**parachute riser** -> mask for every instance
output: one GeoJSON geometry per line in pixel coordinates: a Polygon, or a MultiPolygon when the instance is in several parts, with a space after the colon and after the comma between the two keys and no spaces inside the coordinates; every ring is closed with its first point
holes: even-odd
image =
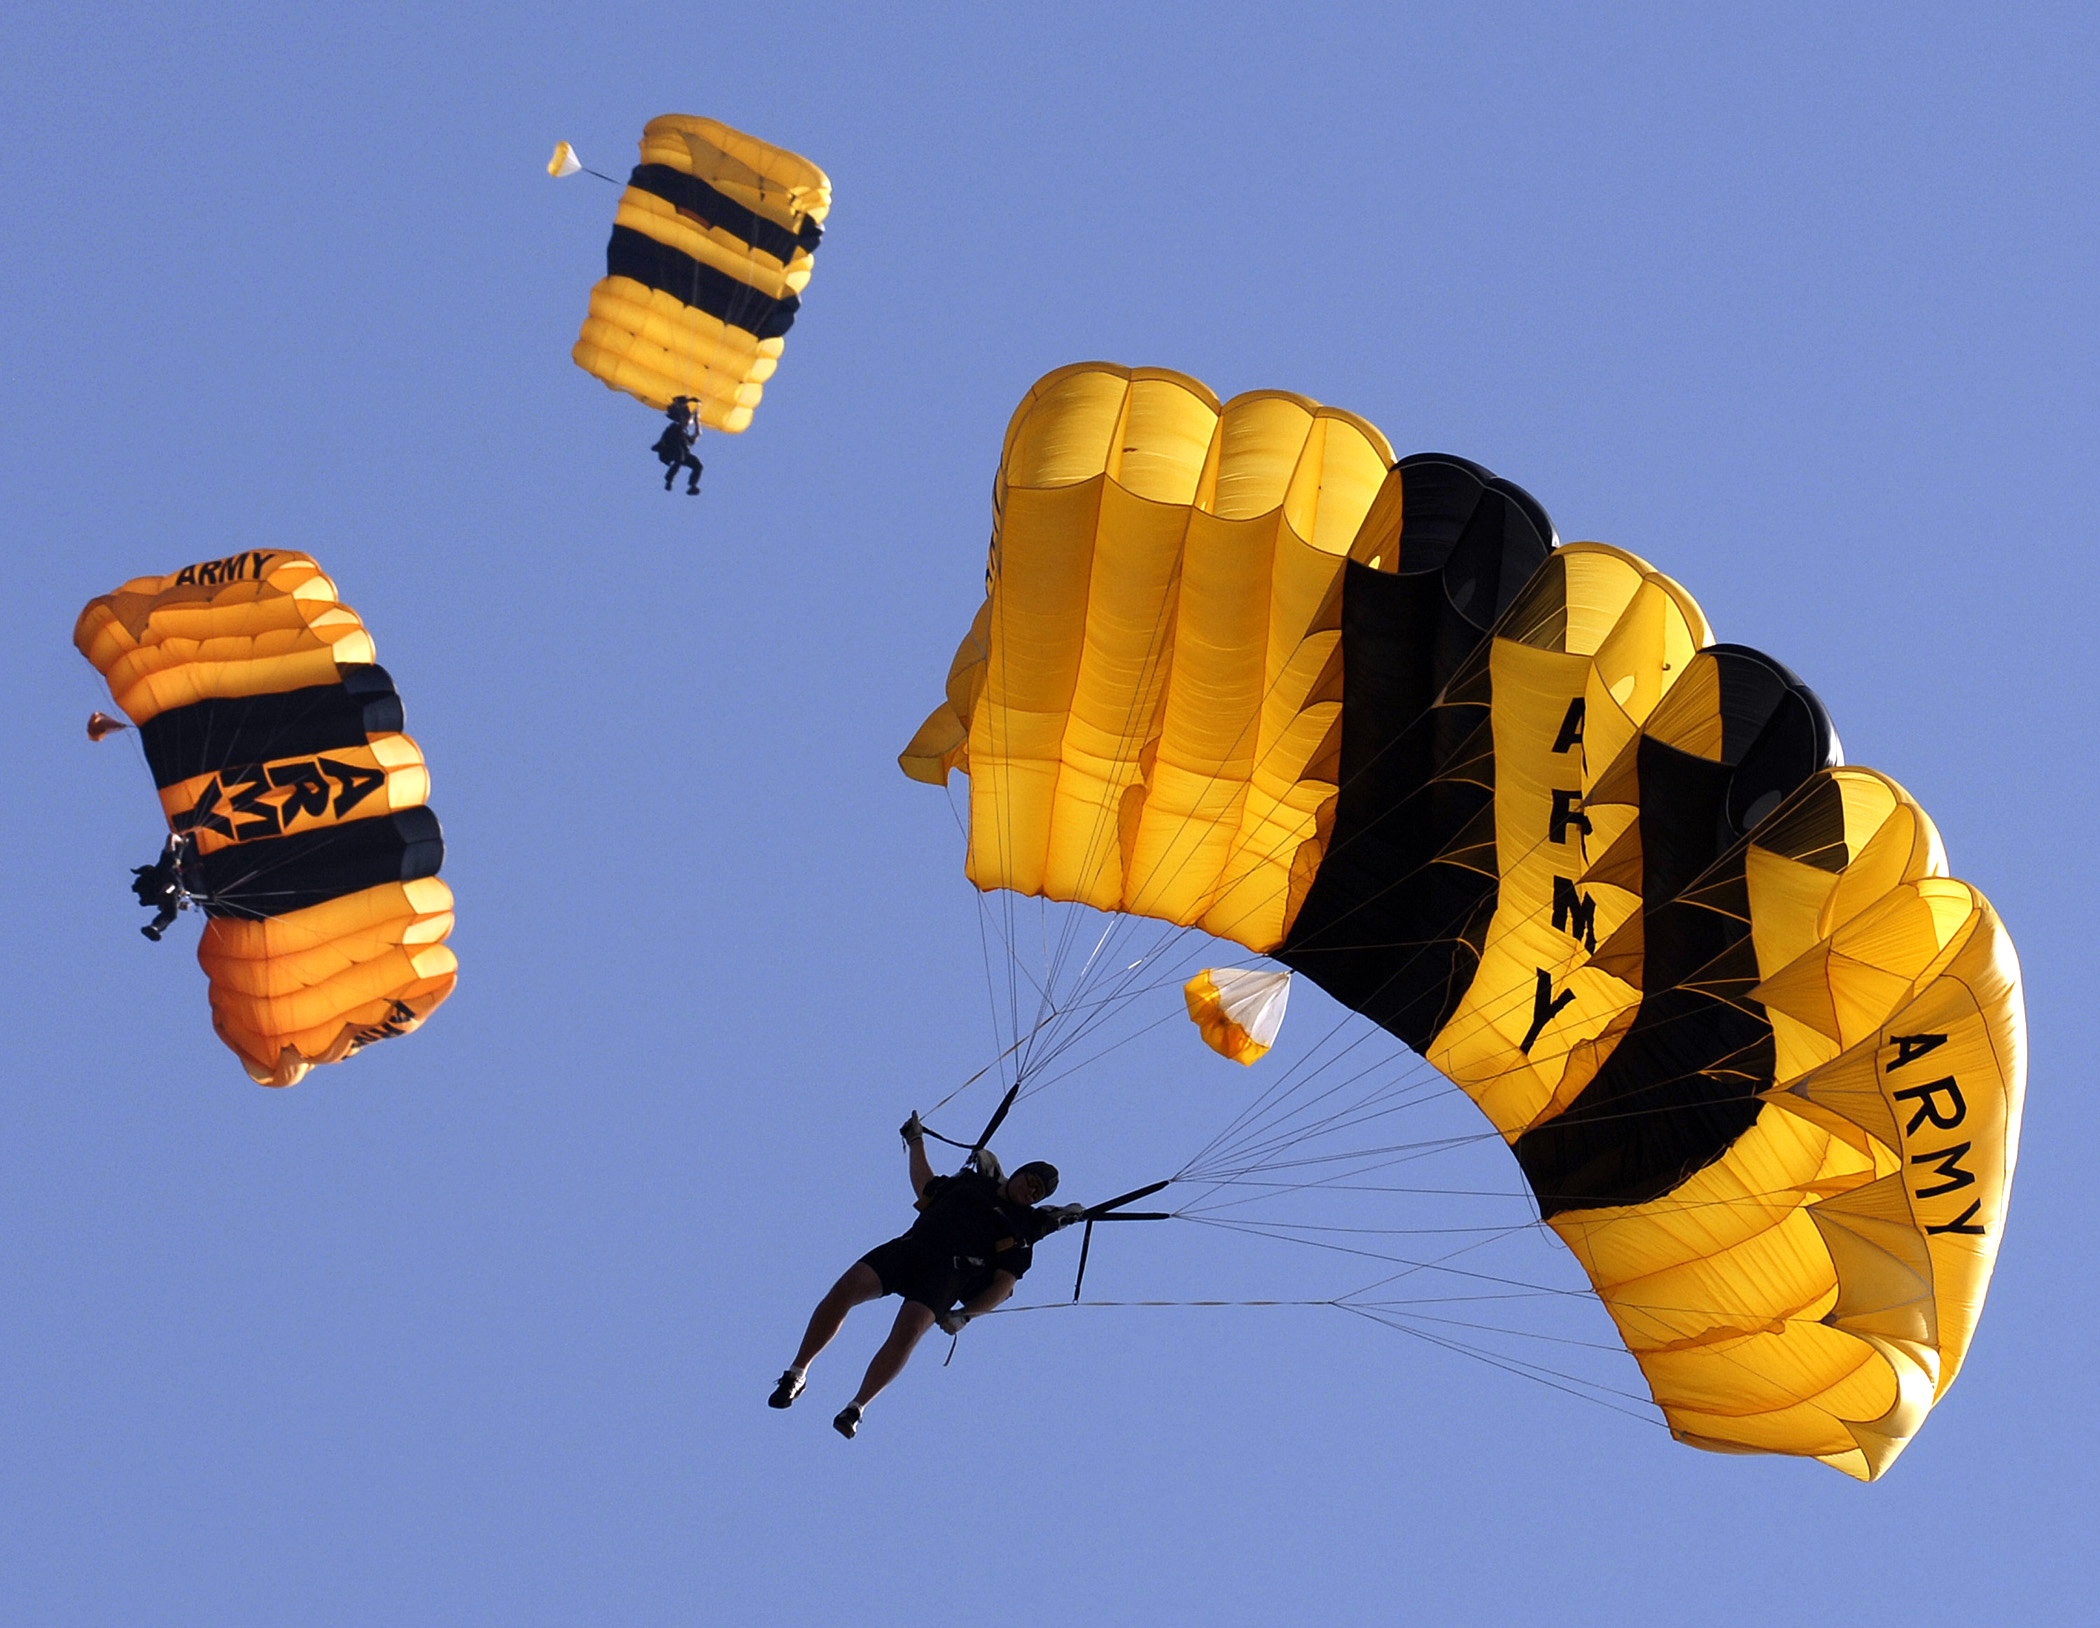
{"type": "Polygon", "coordinates": [[[974,1162],[978,1155],[985,1153],[993,1136],[1001,1126],[1017,1100],[1021,1083],[1018,1079],[1007,1092],[975,1142],[965,1143],[942,1135],[921,1124],[920,1128],[924,1135],[943,1144],[964,1149],[974,1162]]]}
{"type": "Polygon", "coordinates": [[[1097,1221],[1119,1221],[1160,1220],[1174,1218],[1170,1212],[1130,1212],[1120,1210],[1122,1206],[1162,1190],[1171,1184],[1172,1177],[1129,1192],[1083,1211],[1085,1226],[1072,1299],[1075,1303],[1079,1300],[1090,1253],[1093,1228],[1097,1221]]]}

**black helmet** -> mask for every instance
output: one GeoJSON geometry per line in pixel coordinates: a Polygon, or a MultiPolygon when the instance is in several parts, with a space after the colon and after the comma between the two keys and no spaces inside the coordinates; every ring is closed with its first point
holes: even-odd
{"type": "Polygon", "coordinates": [[[1023,1164],[1014,1173],[1014,1180],[1026,1176],[1034,1177],[1042,1186],[1042,1198],[1046,1199],[1053,1195],[1059,1183],[1059,1173],[1056,1167],[1046,1161],[1037,1160],[1023,1164]]]}

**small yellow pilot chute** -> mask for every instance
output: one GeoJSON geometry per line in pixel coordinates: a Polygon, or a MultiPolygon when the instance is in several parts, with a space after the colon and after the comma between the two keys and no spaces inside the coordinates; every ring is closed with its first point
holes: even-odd
{"type": "Polygon", "coordinates": [[[556,145],[546,168],[550,177],[560,179],[579,172],[584,168],[570,143],[561,140],[556,145]]]}
{"type": "Polygon", "coordinates": [[[1183,987],[1190,1019],[1199,1026],[1204,1042],[1219,1054],[1245,1065],[1252,1065],[1272,1047],[1285,1015],[1292,973],[1285,971],[1218,967],[1200,972],[1183,987]]]}

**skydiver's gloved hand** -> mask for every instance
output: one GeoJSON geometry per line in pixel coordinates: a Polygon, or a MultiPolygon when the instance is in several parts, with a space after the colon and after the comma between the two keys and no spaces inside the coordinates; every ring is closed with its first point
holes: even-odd
{"type": "Polygon", "coordinates": [[[1059,1229],[1085,1220],[1086,1206],[1076,1203],[1045,1208],[1041,1213],[1052,1219],[1059,1229]]]}
{"type": "Polygon", "coordinates": [[[915,1110],[900,1129],[900,1135],[907,1145],[922,1142],[925,1132],[919,1116],[915,1110]]]}
{"type": "Polygon", "coordinates": [[[970,1314],[958,1308],[938,1313],[935,1321],[942,1331],[951,1335],[958,1335],[971,1319],[970,1314]]]}

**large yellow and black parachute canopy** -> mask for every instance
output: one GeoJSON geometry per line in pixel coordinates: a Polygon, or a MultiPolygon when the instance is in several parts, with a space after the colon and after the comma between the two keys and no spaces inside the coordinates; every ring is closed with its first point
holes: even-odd
{"type": "MultiPolygon", "coordinates": [[[[970,775],[967,875],[976,884],[1196,927],[1277,959],[1400,1037],[1473,1098],[1517,1156],[1542,1216],[1580,1260],[1678,1438],[1711,1449],[1811,1456],[1867,1480],[1886,1470],[1956,1375],[1979,1316],[2005,1217],[2024,1087],[2024,1019],[2013,947],[1983,896],[1949,877],[1932,822],[1891,779],[1842,764],[1835,729],[1811,690],[1760,651],[1717,643],[1693,597],[1644,560],[1597,542],[1563,546],[1531,497],[1461,458],[1393,456],[1363,419],[1276,391],[1226,401],[1178,373],[1083,363],[1046,376],[1015,411],[1001,457],[986,600],[950,666],[945,696],[899,760],[916,780],[970,775]]],[[[1213,1047],[1250,1062],[1272,1037],[1237,968],[1192,981],[1188,1007],[1213,1047]]]]}

